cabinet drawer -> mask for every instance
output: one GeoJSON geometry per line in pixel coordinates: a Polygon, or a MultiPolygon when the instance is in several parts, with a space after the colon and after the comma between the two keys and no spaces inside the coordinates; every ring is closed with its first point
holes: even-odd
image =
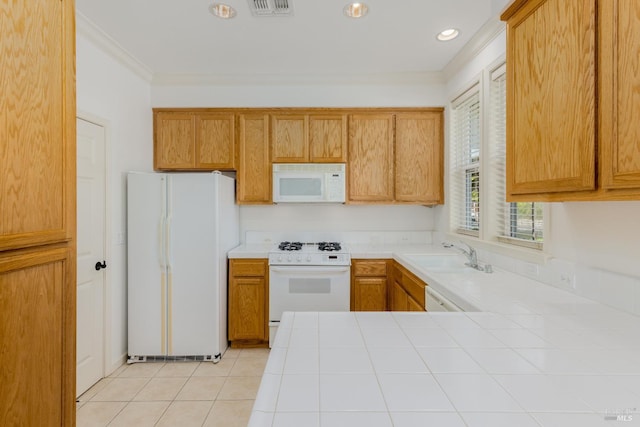
{"type": "Polygon", "coordinates": [[[235,277],[241,276],[245,277],[258,276],[266,276],[266,260],[259,259],[241,260],[235,259],[237,260],[230,260],[230,276],[235,277]]]}
{"type": "Polygon", "coordinates": [[[353,274],[356,276],[387,276],[387,263],[383,260],[378,261],[355,261],[352,266],[353,270],[353,274]]]}

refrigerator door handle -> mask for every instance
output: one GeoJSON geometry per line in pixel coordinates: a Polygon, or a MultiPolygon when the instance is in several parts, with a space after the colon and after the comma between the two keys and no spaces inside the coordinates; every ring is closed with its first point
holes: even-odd
{"type": "Polygon", "coordinates": [[[162,271],[161,274],[160,294],[161,296],[161,320],[160,331],[161,351],[163,354],[167,354],[167,314],[165,309],[167,302],[167,290],[166,288],[167,276],[165,271],[162,271]]]}
{"type": "Polygon", "coordinates": [[[166,219],[165,228],[165,266],[170,270],[172,266],[171,240],[171,227],[172,217],[170,216],[166,219]]]}
{"type": "Polygon", "coordinates": [[[167,275],[167,296],[166,307],[167,313],[165,322],[166,328],[166,337],[167,341],[166,348],[166,353],[169,355],[173,355],[173,342],[172,338],[173,332],[173,318],[172,320],[173,313],[173,282],[172,273],[169,271],[167,275]]]}
{"type": "Polygon", "coordinates": [[[158,253],[159,263],[161,268],[166,268],[165,249],[165,219],[162,215],[159,220],[158,233],[158,253]]]}

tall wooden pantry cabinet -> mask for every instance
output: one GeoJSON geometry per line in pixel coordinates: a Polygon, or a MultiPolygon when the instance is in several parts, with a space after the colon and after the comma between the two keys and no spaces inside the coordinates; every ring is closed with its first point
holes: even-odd
{"type": "Polygon", "coordinates": [[[75,231],[76,227],[75,148],[75,29],[73,0],[0,1],[0,403],[0,426],[75,426],[75,231]]]}

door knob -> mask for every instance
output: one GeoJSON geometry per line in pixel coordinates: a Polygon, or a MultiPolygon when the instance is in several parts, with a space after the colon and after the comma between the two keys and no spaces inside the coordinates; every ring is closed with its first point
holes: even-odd
{"type": "Polygon", "coordinates": [[[102,261],[102,264],[99,260],[95,265],[95,269],[98,271],[107,267],[106,261],[102,261]]]}

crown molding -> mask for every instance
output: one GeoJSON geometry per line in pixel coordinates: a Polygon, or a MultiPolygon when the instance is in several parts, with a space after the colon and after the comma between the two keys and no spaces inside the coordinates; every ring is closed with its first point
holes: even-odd
{"type": "Polygon", "coordinates": [[[495,16],[485,23],[475,35],[471,39],[446,66],[442,69],[442,74],[446,76],[452,76],[456,74],[467,64],[481,52],[495,39],[506,30],[506,24],[500,20],[499,16],[495,16]]]}
{"type": "Polygon", "coordinates": [[[150,83],[153,78],[153,72],[143,63],[136,58],[119,44],[119,43],[106,33],[92,21],[80,12],[76,10],[76,33],[85,37],[104,52],[129,69],[144,80],[150,83]]]}
{"type": "Polygon", "coordinates": [[[152,86],[238,86],[251,85],[255,86],[268,85],[280,85],[285,86],[306,85],[387,85],[396,86],[434,84],[445,84],[444,74],[440,72],[408,72],[404,73],[347,74],[261,74],[257,75],[243,74],[179,74],[159,73],[153,74],[152,86]]]}

